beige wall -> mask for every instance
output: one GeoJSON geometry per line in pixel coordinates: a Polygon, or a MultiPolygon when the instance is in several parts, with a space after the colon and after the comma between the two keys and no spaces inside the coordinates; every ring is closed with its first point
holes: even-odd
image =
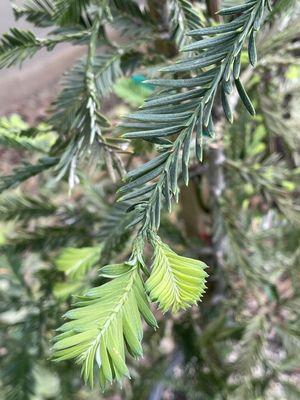
{"type": "MultiPolygon", "coordinates": [[[[69,45],[59,45],[53,51],[49,52],[42,50],[30,60],[26,61],[21,69],[17,67],[0,70],[0,116],[15,112],[21,113],[25,115],[32,113],[31,109],[36,107],[43,109],[48,100],[56,92],[59,80],[65,70],[71,66],[75,58],[79,58],[82,53],[82,48],[69,45]]],[[[0,0],[0,36],[12,26],[16,26],[21,29],[33,28],[22,19],[15,23],[9,0],[0,0]]],[[[34,32],[39,36],[43,37],[47,31],[42,29],[34,29],[34,32]]]]}

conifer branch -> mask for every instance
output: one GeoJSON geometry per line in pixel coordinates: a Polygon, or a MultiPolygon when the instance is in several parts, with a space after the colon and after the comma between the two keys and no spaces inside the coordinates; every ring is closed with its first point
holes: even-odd
{"type": "Polygon", "coordinates": [[[55,166],[59,162],[59,158],[53,157],[44,157],[40,158],[36,164],[22,163],[24,164],[12,171],[14,172],[9,175],[4,176],[0,177],[0,193],[7,189],[11,188],[18,185],[26,180],[43,172],[55,166]]]}
{"type": "Polygon", "coordinates": [[[57,361],[75,358],[82,366],[82,373],[85,380],[93,386],[94,378],[94,365],[96,360],[100,385],[103,390],[115,380],[121,381],[124,377],[131,377],[125,362],[125,347],[136,358],[142,356],[141,342],[142,338],[142,317],[153,327],[158,326],[150,309],[137,266],[133,261],[131,265],[127,263],[107,266],[101,269],[102,276],[112,279],[107,283],[88,291],[85,296],[80,298],[75,308],[67,313],[66,317],[70,320],[59,328],[60,334],[56,336],[54,345],[55,357],[57,361]]]}
{"type": "Polygon", "coordinates": [[[4,221],[8,221],[13,219],[25,221],[32,218],[37,218],[41,216],[47,216],[52,215],[56,211],[56,207],[44,196],[34,197],[15,195],[8,195],[1,198],[0,203],[0,220],[4,221]]]}
{"type": "Polygon", "coordinates": [[[13,65],[21,65],[25,60],[34,56],[39,49],[46,48],[47,50],[51,50],[58,44],[64,42],[72,42],[89,38],[90,32],[86,30],[82,30],[78,32],[66,32],[47,38],[41,39],[36,37],[32,32],[28,31],[20,30],[16,28],[12,28],[9,33],[4,34],[0,43],[0,69],[9,67],[13,65]]]}
{"type": "Polygon", "coordinates": [[[26,0],[28,1],[20,5],[13,4],[12,6],[15,17],[17,20],[22,17],[25,17],[27,21],[33,23],[37,26],[42,27],[47,27],[53,25],[53,17],[55,9],[55,5],[53,0],[26,0]]]}
{"type": "Polygon", "coordinates": [[[228,120],[232,123],[232,113],[228,99],[231,92],[233,79],[240,97],[250,114],[255,114],[254,108],[239,78],[240,72],[241,52],[248,38],[248,50],[250,63],[254,65],[256,61],[255,36],[261,25],[266,6],[265,0],[251,0],[241,6],[231,7],[220,11],[220,15],[229,16],[240,14],[233,20],[225,24],[207,28],[200,28],[189,32],[189,35],[195,37],[196,41],[184,47],[183,51],[195,52],[193,56],[166,67],[162,71],[179,75],[194,71],[191,78],[178,78],[151,80],[147,82],[166,89],[162,92],[146,101],[141,110],[127,116],[127,121],[122,126],[130,132],[125,133],[124,138],[140,138],[157,144],[160,154],[154,159],[132,171],[126,177],[126,184],[119,189],[120,200],[126,201],[130,199],[139,211],[139,217],[136,223],[141,223],[141,235],[147,234],[148,230],[157,230],[160,224],[160,216],[163,199],[170,211],[172,198],[177,198],[179,193],[178,181],[180,174],[187,185],[189,178],[188,168],[190,155],[191,140],[195,140],[196,157],[202,162],[203,141],[206,136],[213,137],[214,131],[212,108],[219,88],[221,92],[223,109],[228,120]]]}
{"type": "Polygon", "coordinates": [[[168,5],[170,10],[169,15],[170,24],[172,33],[172,36],[180,49],[188,39],[186,33],[194,29],[198,29],[200,25],[200,20],[199,16],[189,1],[185,0],[170,0],[168,5]]]}

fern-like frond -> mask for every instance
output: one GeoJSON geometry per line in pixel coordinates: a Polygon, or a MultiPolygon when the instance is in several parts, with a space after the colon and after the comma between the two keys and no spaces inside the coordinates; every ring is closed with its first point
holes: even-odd
{"type": "Polygon", "coordinates": [[[101,252],[101,246],[96,247],[74,248],[67,248],[62,251],[55,261],[58,270],[63,271],[73,279],[77,279],[81,277],[92,267],[96,264],[99,259],[101,252]]]}
{"type": "Polygon", "coordinates": [[[15,17],[18,19],[22,17],[25,17],[27,21],[32,23],[36,26],[41,27],[47,27],[53,25],[53,19],[52,21],[54,10],[54,0],[28,0],[20,6],[14,4],[12,5],[15,17]]]}
{"type": "Polygon", "coordinates": [[[0,220],[7,221],[15,219],[25,221],[34,218],[43,217],[52,215],[56,211],[56,207],[50,202],[48,198],[41,196],[37,197],[33,197],[17,195],[9,195],[1,197],[0,202],[0,220]]]}
{"type": "Polygon", "coordinates": [[[99,151],[104,151],[105,159],[107,167],[111,175],[114,176],[113,168],[114,162],[117,158],[116,152],[123,151],[114,142],[105,136],[103,131],[109,127],[110,123],[100,111],[102,97],[106,96],[112,89],[115,82],[122,74],[120,66],[121,54],[117,51],[108,53],[104,55],[96,55],[95,43],[99,27],[99,22],[93,29],[93,33],[91,37],[90,48],[88,56],[78,62],[75,66],[66,76],[63,82],[63,89],[58,98],[54,104],[54,111],[51,120],[53,124],[60,134],[65,135],[67,139],[62,146],[60,161],[57,168],[62,176],[69,170],[69,176],[70,186],[72,187],[76,181],[75,176],[77,163],[89,153],[92,147],[97,152],[99,157],[99,151]]]}
{"type": "Polygon", "coordinates": [[[21,65],[25,60],[34,56],[39,49],[43,48],[52,49],[57,44],[66,41],[75,42],[89,36],[89,32],[84,30],[73,32],[67,32],[64,34],[58,35],[54,35],[50,38],[41,39],[36,37],[32,32],[18,29],[16,28],[12,28],[9,33],[4,34],[0,42],[0,68],[7,68],[13,65],[21,65]]]}
{"type": "Polygon", "coordinates": [[[102,389],[115,380],[120,381],[125,377],[130,376],[125,360],[125,347],[135,357],[141,357],[142,353],[141,341],[143,335],[141,315],[151,326],[156,327],[156,321],[150,309],[141,278],[136,266],[126,264],[112,265],[102,268],[101,272],[103,276],[113,279],[104,285],[91,289],[75,304],[75,308],[67,313],[66,317],[70,320],[59,328],[60,334],[56,337],[54,347],[54,356],[57,361],[75,358],[82,366],[82,373],[85,380],[93,386],[95,365],[97,365],[99,381],[102,389]]]}
{"type": "Polygon", "coordinates": [[[32,32],[28,31],[23,31],[16,28],[12,28],[9,33],[4,34],[0,43],[0,68],[9,67],[12,65],[17,64],[21,65],[25,59],[30,58],[43,46],[43,44],[40,39],[36,38],[32,32]]]}
{"type": "Polygon", "coordinates": [[[207,267],[203,262],[196,260],[180,256],[173,251],[156,236],[153,243],[154,251],[154,257],[151,274],[146,283],[146,287],[153,301],[157,301],[163,312],[170,310],[177,311],[188,307],[200,300],[205,290],[205,280],[207,273],[203,270],[207,267]]]}
{"type": "MultiPolygon", "coordinates": [[[[234,168],[234,172],[240,175],[240,178],[251,184],[257,192],[261,192],[265,198],[272,198],[272,200],[282,214],[293,223],[300,223],[299,212],[299,206],[291,194],[295,191],[296,186],[294,181],[299,180],[300,174],[296,172],[292,175],[284,163],[280,160],[280,156],[277,154],[273,154],[264,160],[261,164],[255,163],[254,165],[249,162],[244,164],[230,160],[227,161],[229,167],[234,168]]],[[[231,184],[234,188],[234,183],[231,184]]]]}
{"type": "Polygon", "coordinates": [[[0,137],[0,145],[2,146],[19,149],[24,150],[28,150],[41,152],[45,153],[44,152],[48,149],[43,146],[39,147],[37,142],[33,139],[25,137],[18,137],[13,135],[5,134],[1,134],[0,137]]]}
{"type": "Polygon", "coordinates": [[[12,174],[0,177],[0,193],[7,189],[13,187],[34,176],[39,174],[44,171],[53,167],[58,163],[59,159],[54,157],[44,157],[40,159],[36,164],[24,163],[19,167],[14,169],[12,174]]]}
{"type": "Polygon", "coordinates": [[[110,255],[114,251],[120,251],[124,250],[126,242],[128,241],[129,235],[128,231],[130,224],[139,216],[135,210],[128,212],[128,208],[132,205],[129,203],[121,203],[117,203],[108,209],[102,220],[97,237],[100,242],[103,243],[103,253],[104,257],[110,255]]]}
{"type": "Polygon", "coordinates": [[[9,353],[8,357],[2,365],[0,374],[1,380],[1,395],[4,400],[30,400],[36,395],[35,390],[35,379],[33,371],[34,371],[34,360],[26,345],[21,346],[21,342],[18,343],[14,343],[14,347],[8,349],[9,353]]]}
{"type": "Polygon", "coordinates": [[[122,126],[128,131],[124,136],[128,138],[140,138],[157,144],[160,154],[152,160],[132,171],[127,175],[126,184],[118,191],[124,200],[129,196],[134,199],[142,215],[143,230],[159,228],[160,222],[160,215],[163,199],[170,210],[172,197],[177,198],[179,193],[178,179],[181,175],[184,182],[188,185],[189,175],[188,169],[192,139],[195,141],[195,155],[201,162],[203,143],[205,137],[214,135],[214,126],[212,116],[212,110],[219,88],[221,93],[222,103],[226,117],[232,122],[232,112],[230,106],[229,98],[234,83],[241,99],[250,114],[255,114],[254,108],[239,78],[240,72],[241,52],[248,38],[248,50],[250,62],[254,65],[256,60],[255,36],[261,25],[265,9],[265,0],[246,1],[242,6],[226,8],[220,11],[221,15],[227,16],[240,15],[230,22],[212,27],[194,29],[189,34],[197,40],[184,47],[183,51],[194,52],[194,56],[179,61],[162,69],[167,73],[176,74],[178,78],[156,79],[148,82],[164,89],[163,93],[159,93],[151,98],[147,99],[142,109],[133,114],[127,115],[128,120],[122,126]],[[191,73],[192,77],[185,77],[191,73]]]}
{"type": "Polygon", "coordinates": [[[58,21],[60,25],[66,25],[70,24],[74,25],[79,22],[80,18],[82,14],[86,9],[86,7],[90,4],[90,0],[55,0],[54,18],[58,21]]]}
{"type": "Polygon", "coordinates": [[[200,19],[192,4],[187,0],[169,0],[168,3],[170,11],[169,14],[169,18],[172,34],[179,48],[185,43],[187,38],[186,33],[189,31],[199,28],[200,24],[200,19]]]}
{"type": "Polygon", "coordinates": [[[155,25],[146,9],[142,11],[140,5],[133,0],[112,0],[110,3],[110,9],[113,17],[112,22],[113,26],[123,35],[124,35],[129,39],[133,39],[137,44],[137,40],[141,40],[143,41],[147,39],[152,40],[153,38],[153,32],[155,29],[155,25]]]}
{"type": "Polygon", "coordinates": [[[19,230],[17,238],[9,238],[1,248],[2,253],[12,252],[19,253],[28,250],[32,252],[36,252],[49,255],[49,251],[59,251],[62,247],[75,246],[82,247],[87,245],[87,243],[91,243],[93,239],[93,233],[91,230],[91,224],[87,225],[86,221],[79,221],[75,219],[71,224],[69,220],[66,225],[59,224],[47,226],[39,226],[32,230],[19,230]]]}
{"type": "Polygon", "coordinates": [[[242,348],[238,362],[240,372],[248,371],[255,366],[261,357],[262,353],[262,349],[264,342],[265,338],[266,324],[265,316],[258,314],[252,318],[246,326],[244,334],[242,340],[242,348]]]}
{"type": "MultiPolygon", "coordinates": [[[[86,57],[75,64],[75,65],[70,71],[66,73],[61,83],[62,90],[59,96],[55,101],[53,105],[53,113],[51,121],[59,132],[65,134],[72,130],[75,130],[82,126],[82,130],[86,124],[82,120],[83,118],[90,119],[86,112],[86,108],[89,97],[89,92],[86,83],[86,66],[87,62],[86,57]]],[[[108,53],[96,55],[93,62],[94,66],[93,70],[98,96],[103,97],[108,95],[111,91],[116,80],[122,75],[122,71],[120,67],[121,55],[117,52],[106,52],[108,53]]],[[[90,121],[87,121],[88,126],[90,121]]]]}
{"type": "Polygon", "coordinates": [[[111,5],[113,14],[114,16],[114,9],[116,13],[116,16],[121,16],[133,19],[137,22],[138,21],[146,23],[152,22],[150,16],[146,10],[142,11],[138,3],[133,0],[126,0],[128,1],[120,0],[111,0],[111,5]]]}

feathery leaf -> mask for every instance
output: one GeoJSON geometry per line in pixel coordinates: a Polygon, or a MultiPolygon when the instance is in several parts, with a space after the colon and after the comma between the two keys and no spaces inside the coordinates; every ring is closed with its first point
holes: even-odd
{"type": "MultiPolygon", "coordinates": [[[[188,179],[188,163],[192,137],[196,138],[195,155],[202,161],[203,136],[214,136],[214,127],[212,117],[212,110],[219,87],[221,92],[222,102],[226,117],[232,122],[232,114],[228,99],[234,78],[240,97],[251,114],[255,113],[253,106],[239,78],[241,50],[249,37],[249,56],[252,63],[256,63],[255,32],[259,29],[266,5],[264,0],[246,1],[243,6],[227,8],[221,12],[225,15],[241,14],[231,22],[209,28],[194,27],[190,34],[196,39],[185,47],[183,51],[194,51],[193,56],[181,60],[162,69],[166,73],[177,74],[178,78],[173,78],[151,80],[147,82],[165,88],[163,92],[159,92],[146,100],[141,109],[135,113],[127,116],[128,121],[123,125],[127,131],[124,136],[128,138],[140,138],[158,144],[165,158],[162,163],[155,162],[155,166],[148,171],[148,166],[153,164],[147,164],[147,172],[140,166],[138,171],[139,178],[126,184],[118,191],[123,197],[131,193],[143,191],[143,187],[147,187],[146,195],[136,205],[144,217],[138,221],[143,223],[143,230],[159,228],[159,215],[163,196],[169,205],[172,197],[177,197],[179,192],[178,181],[181,171],[186,183],[188,179]],[[185,77],[192,70],[192,77],[185,77]],[[165,136],[170,136],[172,140],[167,140],[165,136]]],[[[136,172],[131,172],[129,176],[135,176],[136,172]]]]}
{"type": "Polygon", "coordinates": [[[188,38],[186,36],[186,32],[194,29],[198,28],[200,24],[200,20],[199,16],[193,7],[189,0],[170,0],[168,3],[170,12],[169,13],[169,22],[171,27],[172,35],[176,42],[179,48],[185,43],[188,38]]]}
{"type": "Polygon", "coordinates": [[[9,195],[1,197],[0,202],[0,220],[7,221],[14,219],[25,221],[34,218],[42,217],[55,214],[56,207],[44,196],[34,197],[15,195],[9,195]]]}
{"type": "Polygon", "coordinates": [[[12,5],[15,17],[18,19],[22,17],[25,17],[27,21],[32,23],[36,26],[41,27],[47,27],[53,25],[54,1],[52,0],[28,0],[20,6],[14,4],[12,5]]]}
{"type": "Polygon", "coordinates": [[[57,361],[75,358],[82,366],[82,373],[85,380],[93,386],[95,363],[97,366],[99,381],[103,391],[109,383],[115,380],[120,381],[125,377],[130,376],[125,359],[125,347],[135,357],[141,357],[142,353],[141,342],[143,333],[141,316],[153,327],[156,327],[156,321],[150,309],[147,297],[145,293],[143,284],[136,266],[132,267],[126,264],[120,266],[104,267],[103,275],[112,274],[113,269],[117,277],[102,286],[91,289],[75,303],[75,307],[65,315],[70,320],[59,328],[60,334],[56,337],[54,347],[54,356],[57,361]]]}
{"type": "Polygon", "coordinates": [[[146,281],[146,287],[152,300],[158,302],[160,308],[165,312],[169,310],[177,311],[188,307],[200,300],[205,290],[205,280],[207,273],[203,270],[207,267],[203,262],[196,260],[180,256],[173,251],[156,236],[153,240],[154,256],[150,278],[146,281]]]}
{"type": "Polygon", "coordinates": [[[77,279],[81,277],[92,267],[96,264],[99,259],[101,252],[101,246],[96,247],[74,248],[65,248],[57,258],[54,262],[58,269],[59,270],[64,272],[68,275],[73,279],[77,279]]]}
{"type": "Polygon", "coordinates": [[[0,177],[0,193],[5,190],[15,186],[32,177],[39,174],[44,171],[53,167],[58,163],[59,159],[54,157],[44,157],[39,159],[37,163],[35,164],[24,163],[19,167],[13,170],[13,173],[9,175],[0,177]]]}

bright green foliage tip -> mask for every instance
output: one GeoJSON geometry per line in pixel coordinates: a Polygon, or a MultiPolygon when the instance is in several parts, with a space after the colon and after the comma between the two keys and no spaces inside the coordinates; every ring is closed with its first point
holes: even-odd
{"type": "MultiPolygon", "coordinates": [[[[101,276],[111,280],[103,285],[89,290],[84,296],[80,296],[72,309],[64,316],[69,320],[58,329],[60,333],[56,336],[53,348],[55,361],[60,361],[74,358],[82,367],[82,374],[86,382],[93,386],[96,373],[102,390],[114,381],[121,381],[126,377],[130,377],[129,371],[126,365],[125,355],[126,349],[133,357],[138,358],[142,356],[142,347],[141,343],[143,335],[142,318],[153,328],[158,327],[155,318],[151,311],[146,291],[148,291],[151,297],[164,312],[171,309],[175,311],[186,308],[199,300],[204,292],[206,274],[205,269],[206,265],[202,262],[177,255],[153,232],[150,239],[154,249],[154,258],[151,274],[145,286],[140,274],[141,266],[138,261],[138,257],[133,257],[130,262],[105,266],[101,270],[101,276]]],[[[94,248],[81,249],[85,256],[94,248]]],[[[72,256],[75,249],[70,249],[67,254],[72,250],[72,256]]]]}
{"type": "Polygon", "coordinates": [[[138,358],[142,356],[141,340],[143,335],[142,324],[142,317],[153,327],[157,326],[156,321],[150,309],[148,300],[137,267],[125,264],[111,265],[103,268],[102,272],[104,277],[115,278],[104,285],[90,289],[85,295],[79,298],[73,309],[68,312],[65,316],[70,320],[58,329],[61,333],[55,338],[54,351],[54,357],[56,361],[65,360],[75,358],[78,363],[82,365],[82,374],[86,382],[93,386],[95,369],[96,366],[100,385],[103,390],[115,380],[120,381],[125,377],[130,377],[125,361],[125,348],[134,357],[138,358]]]}
{"type": "Polygon", "coordinates": [[[55,263],[59,271],[65,272],[65,273],[74,279],[80,278],[85,275],[90,268],[95,265],[99,258],[101,253],[101,246],[95,246],[97,247],[73,248],[65,248],[58,257],[55,261],[55,263]]]}
{"type": "Polygon", "coordinates": [[[206,264],[200,261],[180,256],[173,251],[156,236],[154,246],[154,259],[152,267],[152,272],[150,277],[145,284],[152,300],[157,301],[163,312],[170,310],[177,311],[181,309],[185,309],[199,300],[205,291],[205,278],[209,275],[203,270],[207,268],[206,264]]]}

